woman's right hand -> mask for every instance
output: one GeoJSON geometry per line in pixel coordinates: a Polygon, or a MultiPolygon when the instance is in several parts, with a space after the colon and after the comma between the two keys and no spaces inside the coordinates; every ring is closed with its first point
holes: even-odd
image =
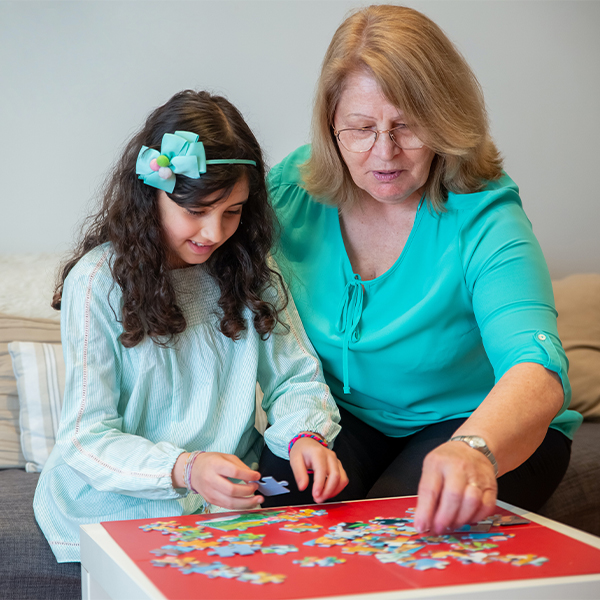
{"type": "MultiPolygon", "coordinates": [[[[220,507],[234,510],[259,508],[259,506],[264,500],[263,496],[253,494],[258,488],[258,483],[251,483],[261,479],[261,474],[249,468],[235,455],[216,452],[204,452],[195,458],[190,479],[193,489],[201,495],[208,502],[220,507]],[[233,483],[229,478],[243,481],[247,483],[233,483]]],[[[174,487],[186,487],[183,478],[183,474],[188,453],[183,453],[178,457],[173,470],[173,481],[174,487]]]]}

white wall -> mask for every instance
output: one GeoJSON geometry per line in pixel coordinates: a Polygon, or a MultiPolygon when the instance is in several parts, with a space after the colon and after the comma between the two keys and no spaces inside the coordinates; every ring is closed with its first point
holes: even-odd
{"type": "MultiPolygon", "coordinates": [[[[313,91],[322,57],[332,34],[349,10],[367,2],[278,0],[163,2],[0,2],[0,165],[1,191],[0,252],[62,251],[68,248],[99,184],[129,135],[138,128],[148,112],[182,88],[204,88],[224,94],[240,108],[263,144],[272,165],[307,139],[313,91]]],[[[600,195],[596,181],[600,151],[600,1],[441,1],[405,2],[434,18],[466,56],[484,87],[495,137],[506,158],[506,169],[521,187],[523,201],[555,278],[577,271],[600,271],[600,195]]]]}

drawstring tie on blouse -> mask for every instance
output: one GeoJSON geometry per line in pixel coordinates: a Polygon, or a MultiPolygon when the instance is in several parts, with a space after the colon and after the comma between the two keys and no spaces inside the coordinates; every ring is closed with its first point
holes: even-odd
{"type": "Polygon", "coordinates": [[[344,290],[339,309],[340,317],[337,327],[337,331],[344,334],[342,347],[343,353],[343,390],[344,394],[350,394],[348,367],[348,355],[350,342],[356,342],[360,339],[360,334],[358,330],[358,325],[362,315],[363,308],[364,290],[360,275],[356,274],[353,279],[348,282],[344,290]]]}

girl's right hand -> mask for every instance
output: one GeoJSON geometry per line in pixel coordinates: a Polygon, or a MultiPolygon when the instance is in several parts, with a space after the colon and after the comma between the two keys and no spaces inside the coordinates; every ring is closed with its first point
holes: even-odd
{"type": "MultiPolygon", "coordinates": [[[[261,479],[261,474],[249,468],[235,455],[216,452],[204,452],[196,457],[193,466],[191,476],[191,484],[194,490],[204,497],[208,502],[217,506],[234,510],[259,508],[259,506],[264,500],[263,496],[253,494],[258,488],[258,483],[249,483],[261,479]],[[228,478],[245,481],[247,483],[234,483],[228,478]]],[[[176,480],[182,481],[185,462],[189,453],[183,453],[178,459],[174,468],[174,484],[175,482],[175,473],[181,474],[176,480]]]]}

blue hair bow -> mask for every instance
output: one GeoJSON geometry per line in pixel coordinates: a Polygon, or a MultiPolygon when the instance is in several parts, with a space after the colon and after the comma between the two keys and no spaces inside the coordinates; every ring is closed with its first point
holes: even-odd
{"type": "Polygon", "coordinates": [[[145,184],[169,193],[173,192],[176,182],[176,175],[183,175],[196,180],[206,173],[206,164],[247,164],[256,166],[256,161],[245,159],[220,159],[206,160],[203,143],[198,141],[199,136],[191,132],[177,130],[174,134],[166,133],[162,137],[161,152],[143,145],[136,161],[136,173],[145,184]]]}

